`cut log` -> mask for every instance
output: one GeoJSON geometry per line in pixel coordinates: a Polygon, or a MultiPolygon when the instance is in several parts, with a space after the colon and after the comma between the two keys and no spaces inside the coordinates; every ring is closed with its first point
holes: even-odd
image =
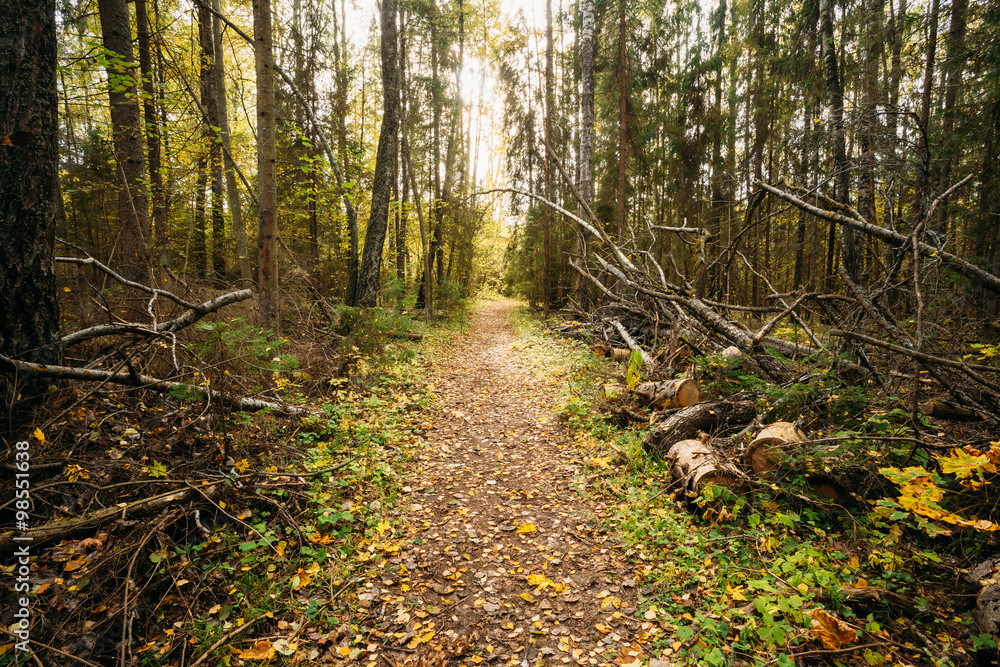
{"type": "Polygon", "coordinates": [[[787,422],[777,422],[764,428],[748,446],[744,456],[744,464],[747,470],[752,470],[757,476],[766,477],[778,466],[788,451],[806,440],[805,434],[791,423],[787,422]]]}
{"type": "Polygon", "coordinates": [[[920,411],[923,415],[951,421],[978,421],[983,419],[982,415],[970,408],[939,399],[933,399],[923,403],[919,406],[920,411]]]}
{"type": "Polygon", "coordinates": [[[666,381],[641,383],[631,392],[637,396],[641,405],[647,406],[657,409],[685,408],[701,401],[701,391],[697,381],[690,379],[684,378],[666,381]]]}
{"type": "Polygon", "coordinates": [[[609,355],[611,348],[608,344],[603,342],[599,342],[592,346],[592,351],[598,356],[602,357],[606,357],[609,355]]]}
{"type": "Polygon", "coordinates": [[[672,445],[682,440],[690,439],[701,431],[707,432],[727,427],[746,425],[756,417],[756,410],[752,401],[732,401],[725,398],[689,406],[672,415],[646,436],[643,447],[650,453],[663,453],[668,451],[672,445]]]}
{"type": "Polygon", "coordinates": [[[739,357],[743,356],[743,352],[739,348],[735,346],[729,346],[721,351],[721,356],[726,357],[739,357]]]}
{"type": "Polygon", "coordinates": [[[674,479],[682,483],[686,492],[696,495],[707,486],[720,486],[733,489],[740,485],[740,474],[706,444],[699,440],[688,439],[674,443],[666,454],[674,479]]]}
{"type": "Polygon", "coordinates": [[[630,359],[632,353],[631,350],[624,348],[611,348],[609,355],[612,360],[616,362],[620,362],[627,361],[630,359]]]}

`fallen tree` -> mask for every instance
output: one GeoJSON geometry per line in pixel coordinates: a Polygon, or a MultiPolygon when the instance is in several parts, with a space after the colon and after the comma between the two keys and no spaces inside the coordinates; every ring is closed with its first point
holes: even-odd
{"type": "Polygon", "coordinates": [[[205,386],[176,381],[163,380],[129,371],[123,372],[111,372],[91,369],[31,363],[0,355],[0,370],[30,376],[91,382],[107,382],[150,390],[160,393],[179,393],[186,398],[214,401],[238,410],[257,411],[268,409],[281,413],[293,415],[305,415],[315,413],[309,409],[282,403],[238,396],[205,386]]]}

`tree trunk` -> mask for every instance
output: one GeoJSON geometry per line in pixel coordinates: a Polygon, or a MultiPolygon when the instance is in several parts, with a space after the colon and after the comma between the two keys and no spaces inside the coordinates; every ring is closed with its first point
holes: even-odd
{"type": "Polygon", "coordinates": [[[618,167],[616,187],[616,204],[617,240],[619,244],[623,241],[625,226],[626,159],[626,153],[628,140],[627,125],[628,66],[626,41],[627,33],[626,8],[625,0],[619,0],[619,16],[618,57],[616,65],[616,76],[618,80],[619,105],[618,112],[618,167]]]}
{"type": "Polygon", "coordinates": [[[58,189],[58,113],[55,8],[55,0],[0,0],[0,14],[5,18],[0,33],[0,115],[0,189],[4,194],[0,199],[0,314],[0,353],[40,363],[60,363],[58,345],[60,320],[53,260],[56,225],[56,198],[61,196],[58,189]]]}
{"type": "MultiPolygon", "coordinates": [[[[547,147],[545,154],[544,190],[546,199],[552,201],[552,182],[551,151],[554,150],[552,128],[555,103],[553,85],[553,33],[551,0],[546,0],[546,40],[545,63],[545,114],[544,136],[547,147]]],[[[545,205],[543,213],[543,316],[548,319],[552,294],[551,285],[550,246],[551,208],[545,205]]]]}
{"type": "MultiPolygon", "coordinates": [[[[968,0],[953,0],[947,43],[947,60],[945,66],[947,74],[942,126],[941,140],[940,144],[943,148],[942,162],[938,182],[938,192],[948,189],[952,166],[956,151],[952,143],[956,106],[961,90],[965,60],[966,12],[968,0]]],[[[939,218],[939,229],[944,233],[950,233],[948,222],[948,209],[945,201],[938,208],[939,218]]]]}
{"type": "Polygon", "coordinates": [[[732,466],[728,464],[702,440],[686,439],[673,444],[667,452],[666,460],[670,465],[672,475],[677,482],[681,482],[684,490],[687,494],[696,495],[709,486],[717,486],[732,488],[740,487],[740,475],[732,466]]]}
{"type": "Polygon", "coordinates": [[[776,468],[787,454],[791,448],[797,445],[801,446],[806,438],[805,434],[791,423],[787,422],[776,422],[765,427],[748,446],[744,456],[744,467],[763,478],[776,468]]]}
{"type": "MultiPolygon", "coordinates": [[[[834,39],[833,16],[833,0],[820,0],[820,14],[822,29],[822,55],[827,93],[829,98],[833,130],[835,183],[834,197],[837,202],[847,204],[849,200],[849,177],[846,150],[843,91],[838,70],[837,52],[834,39]]],[[[842,262],[853,280],[859,281],[862,269],[862,255],[857,232],[842,225],[840,231],[842,262]]]]}
{"type": "Polygon", "coordinates": [[[279,302],[277,264],[277,197],[275,173],[276,142],[275,135],[275,105],[271,19],[271,0],[254,0],[253,6],[254,24],[254,50],[256,75],[258,148],[257,152],[258,174],[258,276],[259,298],[259,326],[277,331],[279,326],[279,302]]]}
{"type": "Polygon", "coordinates": [[[224,279],[225,265],[223,254],[224,242],[224,224],[222,207],[223,187],[222,147],[217,129],[220,125],[218,109],[216,59],[213,31],[213,17],[206,6],[198,5],[199,38],[201,50],[201,89],[202,105],[205,115],[203,119],[203,135],[208,153],[208,165],[212,196],[211,201],[212,236],[212,273],[214,281],[218,284],[224,279]]]}
{"type": "MultiPolygon", "coordinates": [[[[226,187],[232,230],[236,245],[236,251],[241,280],[244,285],[250,285],[253,279],[249,257],[245,223],[243,217],[232,152],[231,135],[228,114],[228,100],[225,81],[225,61],[222,40],[222,20],[215,16],[213,22],[213,37],[216,57],[215,61],[216,91],[220,132],[223,145],[226,187]]],[[[213,7],[217,12],[221,12],[221,0],[213,0],[213,7]]]]}
{"type": "Polygon", "coordinates": [[[119,215],[121,227],[122,264],[124,273],[127,277],[139,282],[150,282],[146,242],[149,238],[149,225],[144,152],[142,144],[142,123],[134,82],[136,78],[130,73],[134,67],[129,8],[126,0],[97,0],[105,49],[116,55],[110,55],[106,69],[109,81],[109,98],[114,150],[118,164],[117,174],[119,187],[119,215]]]}
{"type": "Polygon", "coordinates": [[[156,94],[154,88],[150,40],[150,24],[148,17],[146,0],[135,0],[139,59],[143,93],[142,97],[152,204],[153,243],[155,250],[157,266],[164,267],[169,266],[169,247],[168,214],[162,174],[161,148],[159,119],[156,108],[156,94]]]}
{"type": "MultiPolygon", "coordinates": [[[[594,126],[594,41],[595,13],[594,0],[580,0],[582,19],[580,43],[581,80],[578,182],[578,191],[588,206],[591,200],[594,126]]],[[[574,271],[574,296],[583,307],[587,307],[586,283],[581,283],[582,276],[574,271]]],[[[576,255],[584,262],[587,254],[587,240],[583,230],[577,229],[576,255]]],[[[587,219],[582,205],[578,207],[579,217],[587,219]]]]}
{"type": "Polygon", "coordinates": [[[383,93],[383,114],[377,151],[370,214],[360,272],[359,288],[357,301],[358,305],[371,307],[376,305],[380,287],[380,277],[381,261],[388,221],[388,214],[397,157],[398,110],[399,102],[397,59],[397,0],[381,0],[381,58],[383,93]]]}
{"type": "Polygon", "coordinates": [[[701,391],[697,381],[690,379],[675,379],[666,381],[641,383],[631,392],[638,397],[641,404],[657,409],[670,409],[687,407],[698,403],[701,399],[701,391]]]}
{"type": "Polygon", "coordinates": [[[930,171],[930,159],[928,142],[930,110],[935,66],[939,10],[939,0],[932,0],[928,13],[928,35],[926,45],[925,67],[920,109],[919,122],[922,129],[918,143],[918,154],[920,162],[917,171],[914,188],[915,201],[913,209],[914,225],[924,218],[929,203],[930,171]]]}

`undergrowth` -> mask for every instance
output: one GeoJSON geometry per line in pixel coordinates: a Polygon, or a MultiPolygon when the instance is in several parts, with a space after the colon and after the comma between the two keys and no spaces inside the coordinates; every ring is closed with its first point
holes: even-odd
{"type": "Polygon", "coordinates": [[[866,489],[860,484],[842,502],[827,501],[813,493],[818,461],[791,456],[772,480],[747,480],[741,493],[710,486],[695,498],[678,492],[666,463],[642,450],[648,425],[624,425],[611,418],[601,384],[622,378],[625,368],[597,357],[578,341],[555,338],[523,310],[516,320],[525,346],[545,350],[547,369],[564,384],[564,399],[556,408],[557,415],[572,431],[586,469],[576,484],[577,492],[605,498],[606,524],[624,537],[637,574],[651,595],[635,615],[653,654],[678,665],[911,664],[944,665],[969,664],[975,651],[996,654],[995,638],[976,629],[969,614],[974,595],[962,595],[961,571],[992,548],[967,531],[972,522],[943,507],[938,488],[983,487],[984,478],[996,473],[1000,447],[962,454],[932,456],[904,438],[912,434],[892,398],[879,402],[863,388],[850,386],[829,370],[833,364],[796,368],[799,380],[778,389],[743,371],[738,360],[712,357],[695,360],[707,396],[743,395],[755,399],[761,414],[777,419],[805,415],[814,436],[835,439],[828,448],[831,463],[870,483],[866,489]],[[908,462],[921,465],[900,470],[892,466],[908,462]],[[933,471],[937,458],[947,477],[933,471]],[[872,434],[889,439],[876,441],[863,439],[872,434]]]}

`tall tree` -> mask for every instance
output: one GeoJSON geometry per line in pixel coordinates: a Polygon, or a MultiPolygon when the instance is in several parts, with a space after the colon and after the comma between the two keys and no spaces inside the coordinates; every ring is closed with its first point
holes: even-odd
{"type": "Polygon", "coordinates": [[[164,267],[169,265],[169,252],[168,213],[162,171],[160,127],[156,104],[156,97],[152,67],[150,32],[151,25],[148,16],[146,0],[135,0],[139,60],[142,83],[143,118],[145,123],[145,132],[152,204],[153,244],[155,248],[157,264],[164,267]]]}
{"type": "MultiPolygon", "coordinates": [[[[946,74],[946,84],[942,124],[941,143],[943,153],[938,181],[938,191],[942,192],[950,186],[948,182],[956,153],[953,143],[953,136],[957,103],[961,90],[966,57],[965,49],[967,0],[953,0],[947,43],[947,60],[944,66],[946,74]]],[[[939,225],[942,231],[947,232],[948,208],[942,205],[939,209],[939,225]]]]}
{"type": "Polygon", "coordinates": [[[146,243],[149,238],[149,222],[144,153],[142,143],[143,130],[135,84],[136,79],[131,37],[130,14],[127,0],[97,0],[106,58],[113,143],[117,164],[122,260],[125,275],[133,280],[149,281],[149,264],[146,251],[146,243]]]}
{"type": "MultiPolygon", "coordinates": [[[[593,157],[594,125],[594,45],[595,13],[594,0],[581,0],[580,69],[581,88],[580,95],[580,114],[578,172],[578,190],[583,200],[590,206],[593,185],[592,169],[593,157]]],[[[582,230],[577,230],[577,239],[576,254],[578,258],[585,258],[587,253],[586,238],[582,230]]],[[[582,301],[581,289],[585,290],[586,286],[581,284],[581,274],[574,272],[574,292],[578,301],[582,301]]],[[[579,217],[586,219],[582,204],[578,209],[579,217]]]]}
{"type": "Polygon", "coordinates": [[[212,253],[212,274],[217,284],[223,280],[225,272],[223,198],[223,176],[222,145],[219,135],[220,124],[217,88],[217,74],[213,18],[207,6],[199,3],[198,8],[199,38],[201,51],[201,84],[202,106],[204,110],[203,133],[208,159],[209,176],[211,185],[212,253]]]}
{"type": "Polygon", "coordinates": [[[930,131],[929,122],[936,58],[938,24],[940,0],[933,0],[928,8],[926,49],[923,85],[921,95],[921,105],[919,113],[920,133],[918,144],[918,165],[914,188],[915,199],[913,208],[914,224],[925,215],[928,203],[931,176],[930,169],[930,146],[928,140],[930,131]]]}
{"type": "Polygon", "coordinates": [[[391,198],[397,158],[397,148],[399,121],[399,90],[397,60],[397,0],[381,0],[381,61],[383,92],[383,114],[377,151],[370,213],[360,270],[357,304],[363,306],[375,306],[380,289],[380,277],[381,261],[388,221],[389,202],[391,198]]]}
{"type": "MultiPolygon", "coordinates": [[[[555,108],[553,73],[553,28],[551,0],[546,0],[546,40],[545,63],[545,111],[544,134],[546,149],[545,153],[544,190],[546,199],[552,202],[552,176],[551,155],[553,148],[553,119],[555,108]]],[[[550,250],[551,207],[545,206],[543,210],[543,266],[542,297],[544,317],[548,318],[552,295],[551,284],[550,250]]]]}
{"type": "Polygon", "coordinates": [[[259,325],[274,330],[278,330],[280,310],[277,268],[277,194],[275,173],[276,167],[275,104],[272,34],[271,0],[254,0],[253,6],[254,24],[254,47],[257,99],[256,107],[258,144],[257,153],[258,181],[258,261],[259,325]]]}
{"type": "Polygon", "coordinates": [[[253,282],[248,252],[246,231],[236,179],[234,160],[232,154],[232,147],[225,76],[225,62],[222,39],[221,0],[213,0],[213,38],[215,53],[216,94],[218,105],[218,117],[224,157],[227,197],[241,280],[246,284],[253,282]]]}
{"type": "Polygon", "coordinates": [[[59,311],[56,295],[53,258],[56,224],[56,198],[60,196],[57,182],[58,168],[58,115],[55,0],[0,0],[0,13],[4,18],[0,32],[0,114],[0,189],[4,194],[0,199],[0,313],[0,354],[43,363],[59,363],[59,348],[50,344],[59,339],[59,311]]]}
{"type": "Polygon", "coordinates": [[[619,0],[619,20],[617,44],[617,58],[615,75],[617,79],[619,100],[618,101],[618,159],[616,189],[616,217],[617,237],[618,243],[622,241],[625,229],[626,186],[626,156],[628,137],[627,123],[628,101],[628,79],[629,73],[627,43],[627,17],[626,0],[619,0]]]}
{"type": "MultiPolygon", "coordinates": [[[[834,172],[834,197],[837,202],[847,205],[849,197],[849,176],[847,158],[844,119],[844,95],[840,76],[838,70],[838,55],[834,39],[833,0],[820,0],[821,42],[821,51],[833,134],[834,172]]],[[[842,262],[850,277],[856,282],[860,280],[863,259],[857,232],[843,224],[840,228],[842,262]]]]}

